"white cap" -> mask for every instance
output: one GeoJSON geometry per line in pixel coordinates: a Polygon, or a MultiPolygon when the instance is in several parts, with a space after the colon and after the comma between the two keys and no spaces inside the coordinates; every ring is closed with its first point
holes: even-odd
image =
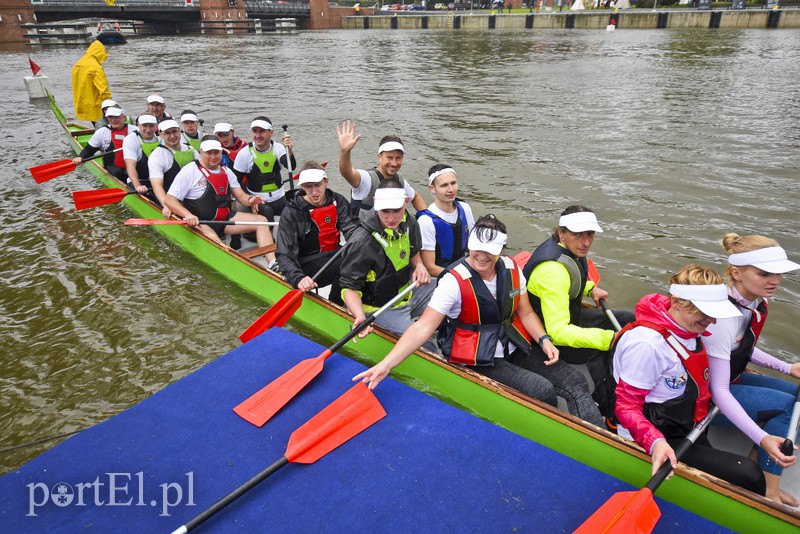
{"type": "Polygon", "coordinates": [[[187,113],[180,116],[180,121],[183,122],[191,121],[195,122],[199,121],[198,117],[194,114],[190,113],[187,113]]]}
{"type": "Polygon", "coordinates": [[[394,151],[399,150],[405,154],[406,152],[403,145],[396,141],[390,141],[380,145],[378,151],[379,154],[383,152],[394,151]]]}
{"type": "Polygon", "coordinates": [[[777,274],[781,274],[798,269],[800,265],[787,259],[786,251],[781,246],[774,246],[741,253],[731,254],[728,259],[729,264],[735,266],[753,266],[768,273],[777,274]]]}
{"type": "Polygon", "coordinates": [[[156,103],[165,104],[165,102],[164,98],[157,94],[153,94],[149,96],[148,95],[146,102],[149,103],[156,103]]]}
{"type": "Polygon", "coordinates": [[[222,151],[222,146],[220,142],[216,140],[209,139],[201,142],[200,147],[200,151],[207,152],[213,150],[217,150],[222,151]]]}
{"type": "Polygon", "coordinates": [[[374,210],[377,211],[389,209],[398,209],[403,207],[407,198],[404,188],[385,187],[387,188],[383,188],[377,189],[374,196],[374,210]]]}
{"type": "Polygon", "coordinates": [[[724,284],[706,285],[671,284],[669,288],[669,293],[675,297],[691,301],[701,312],[710,317],[717,319],[739,317],[742,315],[733,304],[729,301],[727,288],[724,284]]]}
{"type": "Polygon", "coordinates": [[[576,212],[566,215],[562,215],[559,220],[559,227],[565,227],[572,232],[577,233],[588,231],[594,231],[601,234],[603,231],[599,225],[596,216],[593,212],[576,212]]]}
{"type": "Polygon", "coordinates": [[[155,116],[148,114],[142,114],[144,115],[140,115],[137,119],[138,124],[158,124],[158,122],[155,116]]]}
{"type": "Polygon", "coordinates": [[[489,241],[484,241],[481,239],[483,232],[479,232],[480,228],[473,228],[469,237],[467,248],[472,251],[483,251],[495,256],[500,254],[507,243],[507,234],[499,231],[496,231],[493,239],[489,241]]]}
{"type": "Polygon", "coordinates": [[[113,106],[118,106],[117,102],[112,99],[107,99],[103,101],[101,105],[101,109],[102,109],[113,106]]]}
{"type": "Polygon", "coordinates": [[[259,119],[257,119],[252,121],[250,127],[251,129],[256,128],[261,128],[265,130],[273,130],[273,128],[272,124],[267,121],[259,119]]]}
{"type": "Polygon", "coordinates": [[[214,127],[214,133],[227,133],[233,130],[233,126],[229,123],[223,122],[219,122],[221,123],[216,123],[214,127]]]}
{"type": "Polygon", "coordinates": [[[126,113],[121,108],[112,106],[107,109],[105,113],[106,118],[107,117],[116,117],[124,115],[126,113]]]}
{"type": "Polygon", "coordinates": [[[328,177],[324,170],[320,169],[307,169],[300,172],[299,176],[298,185],[302,185],[306,183],[318,183],[328,177]]]}
{"type": "Polygon", "coordinates": [[[167,130],[172,128],[176,128],[180,129],[179,125],[176,121],[171,119],[169,119],[162,121],[158,126],[159,131],[163,132],[167,130]]]}

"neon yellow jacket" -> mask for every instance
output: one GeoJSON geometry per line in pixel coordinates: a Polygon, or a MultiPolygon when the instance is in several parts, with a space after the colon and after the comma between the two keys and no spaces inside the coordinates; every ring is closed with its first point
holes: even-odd
{"type": "MultiPolygon", "coordinates": [[[[577,348],[592,348],[602,350],[608,350],[614,337],[614,331],[598,328],[584,328],[570,323],[569,297],[570,285],[570,276],[566,267],[557,261],[547,261],[538,265],[533,271],[527,283],[527,288],[529,292],[539,297],[541,301],[542,319],[547,332],[553,339],[554,344],[577,348]]],[[[587,281],[583,295],[588,295],[596,285],[591,281],[587,281]]]]}
{"type": "Polygon", "coordinates": [[[75,112],[77,118],[94,122],[102,118],[102,112],[101,105],[103,100],[111,98],[111,94],[105,74],[101,64],[107,59],[108,53],[104,45],[98,41],[93,41],[84,55],[75,64],[72,69],[72,81],[75,112]]]}

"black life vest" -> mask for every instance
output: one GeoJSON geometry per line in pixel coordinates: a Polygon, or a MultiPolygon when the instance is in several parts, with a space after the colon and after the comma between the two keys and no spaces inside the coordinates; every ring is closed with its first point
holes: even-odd
{"type": "MultiPolygon", "coordinates": [[[[352,190],[351,193],[351,215],[353,219],[357,221],[359,218],[359,213],[362,209],[366,211],[373,209],[374,203],[374,196],[377,189],[380,184],[385,178],[377,169],[377,167],[375,167],[367,172],[370,174],[371,185],[370,190],[365,199],[361,200],[356,200],[352,199],[352,190]]],[[[394,176],[402,183],[403,183],[398,174],[394,176]]]]}
{"type": "Polygon", "coordinates": [[[251,170],[246,173],[246,186],[248,191],[252,193],[273,193],[282,187],[281,172],[280,174],[281,166],[274,149],[274,143],[270,141],[270,148],[265,152],[258,151],[252,142],[247,145],[253,159],[253,164],[251,170]]]}
{"type": "MultiPolygon", "coordinates": [[[[755,347],[766,320],[768,313],[768,306],[766,300],[762,300],[755,310],[750,310],[752,312],[750,325],[745,331],[744,335],[737,348],[731,352],[731,357],[730,361],[731,369],[731,382],[734,383],[738,381],[751,359],[755,347]]],[[[748,310],[740,305],[733,297],[728,298],[739,310],[748,310]]]]}
{"type": "MultiPolygon", "coordinates": [[[[523,269],[526,279],[530,279],[535,268],[540,264],[546,261],[557,261],[566,267],[570,277],[569,307],[570,311],[570,323],[576,325],[580,324],[580,317],[581,303],[588,277],[588,263],[586,258],[578,258],[565,248],[560,245],[553,239],[549,238],[534,251],[523,269]]],[[[532,307],[539,317],[542,317],[541,298],[529,292],[529,296],[532,307]]]]}
{"type": "Polygon", "coordinates": [[[197,199],[184,199],[183,204],[188,209],[201,220],[209,220],[222,221],[227,220],[230,216],[231,201],[229,196],[228,177],[224,167],[220,166],[218,173],[214,173],[203,167],[198,161],[194,161],[200,171],[206,179],[206,189],[202,196],[197,199]]]}

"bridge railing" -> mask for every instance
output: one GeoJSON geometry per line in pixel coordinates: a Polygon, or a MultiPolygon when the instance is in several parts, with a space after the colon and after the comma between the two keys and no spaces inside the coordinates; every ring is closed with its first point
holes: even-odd
{"type": "MultiPolygon", "coordinates": [[[[116,0],[113,7],[130,7],[134,8],[147,7],[182,7],[199,8],[200,4],[200,0],[116,0]]],[[[102,3],[102,0],[31,0],[31,5],[49,7],[47,6],[60,7],[66,6],[94,8],[98,7],[98,3],[102,3]]]]}

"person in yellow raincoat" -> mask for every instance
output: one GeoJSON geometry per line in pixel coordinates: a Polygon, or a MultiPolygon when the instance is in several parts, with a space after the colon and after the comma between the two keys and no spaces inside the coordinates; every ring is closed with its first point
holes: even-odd
{"type": "Polygon", "coordinates": [[[111,94],[102,64],[108,58],[108,53],[104,45],[98,41],[93,41],[84,55],[75,64],[72,69],[72,80],[75,114],[78,119],[96,122],[102,118],[101,105],[104,99],[111,99],[111,94]]]}

